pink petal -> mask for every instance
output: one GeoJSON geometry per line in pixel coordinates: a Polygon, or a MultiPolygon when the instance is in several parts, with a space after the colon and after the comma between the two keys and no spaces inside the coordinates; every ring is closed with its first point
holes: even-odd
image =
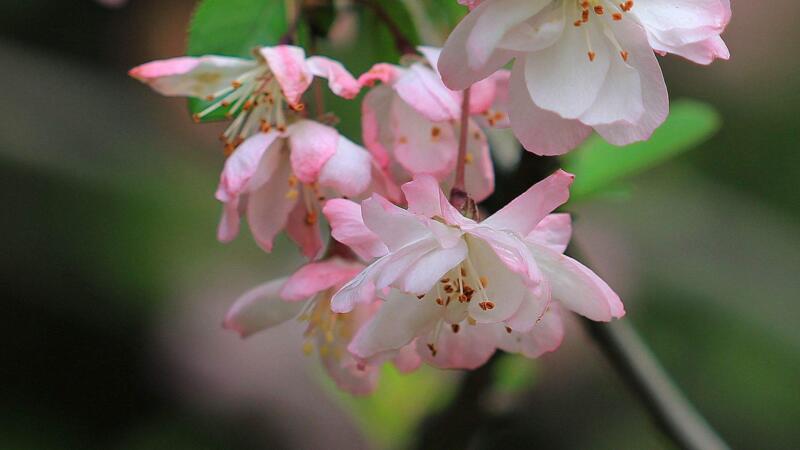
{"type": "Polygon", "coordinates": [[[342,285],[351,279],[364,268],[360,265],[346,262],[339,259],[331,259],[322,261],[306,264],[288,278],[280,291],[280,297],[287,301],[299,301],[306,300],[321,292],[334,287],[342,285]]]}
{"type": "Polygon", "coordinates": [[[323,246],[322,238],[319,224],[319,220],[316,216],[316,212],[309,212],[304,201],[297,201],[286,222],[286,230],[288,237],[294,241],[300,248],[303,255],[312,260],[319,254],[323,246]]]}
{"type": "Polygon", "coordinates": [[[429,237],[431,233],[422,221],[411,212],[407,211],[392,204],[382,197],[375,195],[363,201],[361,206],[364,224],[382,240],[390,251],[395,251],[422,238],[429,237]]]}
{"type": "Polygon", "coordinates": [[[258,133],[250,137],[237,147],[235,151],[225,162],[216,196],[221,201],[226,201],[243,193],[258,170],[259,185],[271,177],[279,162],[279,147],[270,148],[280,136],[276,130],[265,133],[258,133]],[[265,153],[269,153],[268,157],[264,157],[265,153]]]}
{"type": "Polygon", "coordinates": [[[416,262],[396,278],[392,285],[404,292],[419,295],[427,294],[445,274],[459,265],[465,258],[468,251],[466,242],[460,238],[455,246],[448,248],[436,248],[418,258],[416,262]]]}
{"type": "Polygon", "coordinates": [[[333,199],[326,202],[323,211],[331,227],[331,235],[338,241],[350,247],[363,259],[367,260],[385,255],[389,251],[377,235],[364,225],[360,205],[349,200],[341,199],[333,199]]]}
{"type": "Polygon", "coordinates": [[[573,30],[565,31],[555,44],[525,57],[525,78],[529,92],[534,102],[538,107],[556,113],[565,119],[577,119],[590,108],[600,93],[606,79],[612,58],[620,58],[618,52],[610,47],[610,43],[598,26],[591,23],[583,27],[583,31],[573,30]],[[592,48],[596,55],[593,62],[587,57],[586,32],[593,44],[592,48]]]}
{"type": "Polygon", "coordinates": [[[554,303],[535,325],[531,330],[524,333],[515,331],[509,334],[500,330],[499,348],[511,353],[519,353],[529,358],[536,358],[546,353],[554,351],[558,348],[563,340],[564,334],[564,327],[558,307],[554,303]]]}
{"type": "Polygon", "coordinates": [[[226,202],[223,206],[223,210],[218,227],[217,234],[217,238],[220,242],[227,243],[233,240],[238,234],[240,227],[239,199],[237,198],[226,202]]]}
{"type": "Polygon", "coordinates": [[[474,326],[464,324],[456,334],[451,327],[444,325],[434,344],[436,352],[434,356],[427,346],[433,340],[429,335],[429,339],[421,338],[417,340],[417,351],[428,364],[441,369],[460,369],[473,370],[485,364],[495,351],[496,341],[491,326],[483,325],[474,326]]]}
{"type": "Polygon", "coordinates": [[[300,103],[302,95],[308,88],[313,80],[313,75],[306,61],[304,50],[300,47],[285,45],[280,45],[273,47],[263,47],[259,49],[259,53],[264,57],[271,71],[277,80],[285,97],[290,105],[296,105],[300,103]]]}
{"type": "Polygon", "coordinates": [[[524,236],[529,234],[545,216],[567,201],[569,197],[569,189],[575,176],[562,170],[558,170],[547,178],[537,183],[500,210],[482,222],[483,224],[494,228],[514,231],[524,236]]]}
{"type": "Polygon", "coordinates": [[[334,94],[347,99],[351,99],[357,96],[361,88],[359,82],[354,78],[350,72],[345,69],[341,63],[325,57],[317,56],[308,57],[307,63],[312,74],[328,79],[329,87],[334,94]]]}
{"type": "Polygon", "coordinates": [[[419,301],[416,297],[393,290],[375,315],[360,328],[349,345],[348,350],[359,358],[368,359],[389,352],[393,352],[401,349],[431,328],[439,319],[439,307],[434,301],[428,300],[419,301]]]}
{"type": "Polygon", "coordinates": [[[358,81],[361,86],[372,86],[379,81],[385,84],[392,83],[405,70],[397,66],[385,63],[380,63],[374,65],[369,71],[359,76],[358,81]]]}
{"type": "Polygon", "coordinates": [[[564,154],[575,148],[591,134],[592,129],[577,120],[563,118],[557,114],[540,108],[532,101],[526,84],[524,72],[524,61],[517,61],[512,72],[510,83],[509,117],[511,126],[515,135],[527,150],[538,155],[549,156],[564,154]]]}
{"type": "Polygon", "coordinates": [[[367,93],[362,103],[362,137],[364,144],[382,168],[387,168],[390,164],[390,150],[393,146],[395,139],[393,133],[393,128],[390,124],[391,108],[396,95],[393,89],[387,86],[378,86],[367,93]]]}
{"type": "Polygon", "coordinates": [[[448,88],[458,91],[463,90],[478,81],[488,77],[503,66],[515,56],[515,52],[499,49],[494,49],[484,63],[479,68],[465,62],[473,60],[477,62],[479,58],[472,58],[472,48],[468,46],[468,41],[481,39],[481,35],[475,33],[480,16],[495,2],[484,2],[479,8],[478,8],[467,15],[458,25],[449,36],[439,57],[438,66],[443,82],[448,88]]]}
{"type": "Polygon", "coordinates": [[[474,222],[461,215],[450,203],[447,196],[442,192],[436,179],[428,175],[419,175],[412,181],[405,184],[401,187],[408,203],[408,211],[415,214],[430,218],[439,217],[445,220],[449,225],[460,225],[474,222]]]}
{"type": "Polygon", "coordinates": [[[555,251],[562,253],[566,250],[572,234],[571,218],[569,214],[562,213],[550,214],[544,217],[530,233],[526,236],[526,240],[534,242],[548,247],[555,251]]]}
{"type": "Polygon", "coordinates": [[[449,174],[455,166],[458,141],[452,126],[448,123],[433,123],[423,116],[416,110],[403,101],[393,101],[391,107],[391,119],[389,124],[392,128],[394,156],[401,165],[412,174],[431,174],[438,177],[443,177],[449,174]]]}
{"type": "Polygon", "coordinates": [[[433,122],[439,122],[458,119],[461,113],[460,96],[445,87],[437,73],[433,70],[419,63],[413,65],[394,82],[394,88],[400,98],[424,117],[433,122]]]}
{"type": "Polygon", "coordinates": [[[319,184],[324,187],[329,187],[334,189],[343,196],[356,197],[365,191],[372,182],[372,163],[370,155],[366,150],[340,135],[336,151],[323,166],[319,174],[319,184]]]}
{"type": "Polygon", "coordinates": [[[226,314],[223,326],[227,329],[236,331],[243,337],[247,337],[257,332],[292,319],[298,315],[304,305],[296,302],[284,302],[279,295],[279,291],[286,278],[271,281],[255,288],[242,295],[233,305],[226,314]]]}
{"type": "Polygon", "coordinates": [[[289,185],[289,178],[291,171],[288,158],[284,158],[271,178],[259,188],[250,194],[248,200],[247,215],[251,233],[260,247],[266,251],[271,253],[274,237],[284,229],[289,217],[297,202],[297,196],[290,193],[293,188],[289,185]]]}
{"type": "Polygon", "coordinates": [[[204,98],[231,86],[232,82],[247,72],[256,68],[257,62],[236,58],[220,56],[204,56],[199,58],[187,57],[182,57],[150,62],[131,69],[129,75],[148,85],[161,94],[167,96],[183,96],[204,98]]]}
{"type": "MultiPolygon", "coordinates": [[[[531,289],[536,288],[542,277],[529,250],[507,233],[485,233],[485,226],[482,234],[469,241],[469,256],[472,267],[467,267],[468,284],[475,289],[472,300],[468,305],[469,314],[479,323],[496,323],[506,321],[515,315],[525,299],[531,295],[531,289]],[[486,308],[482,305],[486,301],[494,303],[494,307],[486,308]]],[[[468,231],[473,235],[477,230],[468,231]]]]}
{"type": "Polygon", "coordinates": [[[416,350],[416,347],[413,342],[403,347],[402,347],[394,357],[392,361],[399,372],[405,374],[411,373],[418,369],[422,361],[416,350]]]}
{"type": "Polygon", "coordinates": [[[534,243],[529,243],[538,264],[550,284],[553,299],[559,302],[567,308],[590,319],[598,321],[609,321],[613,318],[620,318],[625,314],[624,307],[617,294],[601,279],[589,269],[573,259],[554,251],[547,247],[534,243]]]}
{"type": "Polygon", "coordinates": [[[466,40],[466,47],[468,51],[468,58],[466,62],[471,69],[476,70],[486,65],[492,57],[498,45],[507,31],[526,20],[534,16],[552,1],[550,0],[494,0],[483,4],[470,13],[467,17],[477,16],[470,34],[466,40]]]}
{"type": "Polygon", "coordinates": [[[289,136],[289,143],[291,150],[291,161],[293,172],[302,183],[315,183],[325,163],[336,153],[340,134],[333,128],[310,120],[301,120],[289,126],[288,130],[289,136]]]}

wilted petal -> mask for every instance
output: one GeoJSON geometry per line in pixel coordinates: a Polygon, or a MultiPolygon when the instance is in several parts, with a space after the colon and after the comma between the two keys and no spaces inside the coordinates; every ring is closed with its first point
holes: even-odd
{"type": "Polygon", "coordinates": [[[298,315],[303,307],[303,303],[283,301],[279,295],[279,291],[286,278],[271,281],[247,292],[238,299],[229,310],[224,321],[224,327],[237,332],[244,338],[257,332],[292,319],[298,315]]]}
{"type": "Polygon", "coordinates": [[[222,56],[204,56],[199,58],[189,57],[182,57],[150,62],[131,69],[129,75],[147,84],[162,95],[171,96],[184,96],[200,98],[204,98],[231,86],[232,82],[247,72],[255,69],[258,64],[254,61],[222,56]]]}
{"type": "Polygon", "coordinates": [[[346,68],[340,63],[329,58],[318,56],[311,56],[307,61],[311,73],[317,76],[328,79],[329,87],[334,94],[347,99],[351,99],[357,96],[361,88],[360,84],[346,68]]]}

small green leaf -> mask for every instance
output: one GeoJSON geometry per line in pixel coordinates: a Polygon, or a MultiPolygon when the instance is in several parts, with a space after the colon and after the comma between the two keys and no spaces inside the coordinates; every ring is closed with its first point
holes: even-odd
{"type": "Polygon", "coordinates": [[[580,147],[563,158],[563,168],[577,176],[571,190],[572,201],[586,199],[616,184],[624,178],[643,172],[695,147],[708,139],[720,128],[721,120],[716,111],[706,104],[689,100],[673,101],[669,118],[654,134],[650,140],[633,144],[625,147],[617,147],[607,143],[598,136],[593,136],[580,147]]]}
{"type": "MultiPolygon", "coordinates": [[[[219,55],[252,58],[253,49],[267,45],[273,45],[279,42],[288,29],[286,8],[284,0],[203,0],[196,9],[190,24],[187,51],[188,56],[219,55]]],[[[189,102],[189,110],[193,114],[203,110],[211,104],[207,100],[192,98],[189,102]]],[[[225,117],[226,108],[220,108],[205,117],[203,121],[221,120],[225,117]]]]}

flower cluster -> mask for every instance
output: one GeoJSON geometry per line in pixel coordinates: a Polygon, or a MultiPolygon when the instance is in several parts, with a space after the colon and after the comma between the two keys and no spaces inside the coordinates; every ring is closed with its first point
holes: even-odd
{"type": "Polygon", "coordinates": [[[284,231],[310,261],[289,277],[273,280],[248,292],[235,302],[224,320],[225,327],[246,336],[293,319],[306,325],[304,353],[315,352],[338,387],[358,395],[374,390],[380,365],[391,360],[401,371],[413,371],[423,362],[439,368],[472,369],[483,365],[498,349],[534,358],[558,348],[564,336],[563,317],[568,310],[596,321],[610,321],[626,313],[616,293],[586,266],[564,254],[572,234],[570,215],[553,211],[567,202],[574,175],[559,170],[483,220],[477,204],[494,193],[495,175],[486,132],[489,128],[509,128],[528,151],[542,155],[559,155],[573,149],[594,130],[616,145],[646,139],[668,114],[668,96],[655,54],[673,53],[703,64],[729,55],[720,35],[730,18],[730,0],[642,0],[617,3],[606,0],[458,0],[471,9],[442,48],[421,47],[398,64],[380,62],[357,78],[336,61],[320,56],[308,57],[300,46],[281,45],[256,49],[251,59],[216,56],[184,57],[146,63],[129,73],[163,95],[191,97],[208,102],[193,117],[198,122],[214,115],[231,120],[222,138],[226,159],[215,198],[224,204],[217,238],[226,242],[237,236],[243,215],[258,246],[270,253],[275,237],[284,231]],[[326,80],[331,93],[352,100],[364,89],[361,118],[363,147],[340,135],[319,103],[312,117],[304,99],[312,84],[326,80]],[[513,59],[513,69],[503,69],[513,59]]]}

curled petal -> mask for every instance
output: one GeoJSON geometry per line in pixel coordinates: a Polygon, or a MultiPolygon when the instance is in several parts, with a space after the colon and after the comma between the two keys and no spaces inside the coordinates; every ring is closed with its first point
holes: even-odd
{"type": "Polygon", "coordinates": [[[318,56],[311,56],[307,61],[311,73],[317,76],[328,79],[329,87],[334,94],[347,99],[351,99],[357,96],[361,88],[359,82],[354,78],[350,72],[346,70],[342,64],[329,58],[318,56]]]}
{"type": "Polygon", "coordinates": [[[263,47],[259,49],[259,53],[267,62],[271,71],[277,79],[283,93],[290,105],[295,105],[299,104],[302,96],[308,88],[313,80],[313,75],[306,61],[305,52],[301,47],[286,45],[279,45],[272,47],[263,47]]]}

